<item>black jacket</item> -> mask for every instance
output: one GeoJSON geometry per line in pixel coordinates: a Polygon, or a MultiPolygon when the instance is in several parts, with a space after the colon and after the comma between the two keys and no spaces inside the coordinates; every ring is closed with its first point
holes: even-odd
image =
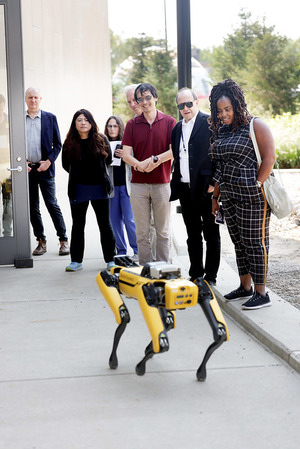
{"type": "MultiPolygon", "coordinates": [[[[103,184],[105,188],[107,195],[110,195],[113,191],[113,187],[108,171],[107,166],[111,164],[112,160],[112,155],[110,146],[108,141],[105,137],[106,143],[106,150],[108,153],[108,157],[106,158],[101,154],[96,158],[94,160],[94,164],[93,171],[98,171],[99,175],[99,184],[103,184]]],[[[71,200],[75,201],[76,191],[76,186],[80,177],[80,163],[72,163],[69,159],[65,148],[63,145],[62,156],[62,165],[65,170],[69,173],[68,190],[68,195],[71,200]]]]}
{"type": "MultiPolygon", "coordinates": [[[[188,143],[189,159],[190,181],[191,192],[193,200],[200,200],[204,198],[207,193],[209,184],[214,185],[213,179],[212,179],[215,168],[215,164],[209,159],[208,154],[210,144],[209,140],[211,134],[207,120],[208,115],[199,111],[197,115],[193,129],[188,143]]],[[[179,196],[178,189],[181,176],[180,172],[179,151],[180,142],[182,131],[182,120],[172,129],[171,140],[172,149],[174,160],[173,167],[173,171],[171,183],[171,194],[170,201],[178,200],[179,196]]]]}

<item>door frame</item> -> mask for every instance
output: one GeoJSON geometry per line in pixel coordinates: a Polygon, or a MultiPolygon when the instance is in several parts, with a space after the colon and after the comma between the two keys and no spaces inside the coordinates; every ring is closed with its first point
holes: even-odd
{"type": "Polygon", "coordinates": [[[13,237],[0,237],[0,264],[14,264],[16,268],[33,267],[33,260],[31,254],[31,249],[29,215],[28,182],[26,155],[25,126],[24,80],[22,34],[21,5],[21,0],[0,0],[0,5],[4,5],[5,35],[6,53],[8,105],[9,125],[9,136],[11,160],[11,168],[22,166],[22,172],[12,171],[13,217],[13,237]]]}

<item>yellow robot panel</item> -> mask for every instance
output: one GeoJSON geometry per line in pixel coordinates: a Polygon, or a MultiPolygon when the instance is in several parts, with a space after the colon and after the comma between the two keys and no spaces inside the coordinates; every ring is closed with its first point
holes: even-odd
{"type": "Polygon", "coordinates": [[[140,285],[136,291],[135,296],[137,299],[142,312],[153,342],[153,351],[158,354],[160,351],[159,337],[161,333],[165,331],[165,330],[159,311],[157,307],[149,306],[146,300],[141,286],[140,285]]]}
{"type": "Polygon", "coordinates": [[[100,273],[97,274],[96,279],[98,286],[100,290],[107,302],[114,314],[116,319],[117,324],[121,324],[120,308],[124,303],[118,291],[115,287],[109,286],[106,285],[100,273]]]}

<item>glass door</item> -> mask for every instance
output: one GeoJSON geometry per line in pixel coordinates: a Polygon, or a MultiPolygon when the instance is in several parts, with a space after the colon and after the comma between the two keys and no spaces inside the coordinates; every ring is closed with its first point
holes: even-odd
{"type": "Polygon", "coordinates": [[[0,265],[13,264],[17,267],[32,267],[32,260],[30,246],[30,237],[27,186],[27,168],[25,150],[24,110],[23,63],[20,0],[0,1],[0,265]]]}

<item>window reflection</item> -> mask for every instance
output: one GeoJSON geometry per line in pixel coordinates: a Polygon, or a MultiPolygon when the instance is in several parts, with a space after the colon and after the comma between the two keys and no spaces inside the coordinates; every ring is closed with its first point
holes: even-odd
{"type": "Polygon", "coordinates": [[[9,127],[8,109],[7,98],[7,71],[6,62],[5,39],[4,5],[0,5],[0,237],[8,237],[13,235],[13,224],[12,201],[12,184],[11,173],[6,169],[10,167],[9,127]]]}

